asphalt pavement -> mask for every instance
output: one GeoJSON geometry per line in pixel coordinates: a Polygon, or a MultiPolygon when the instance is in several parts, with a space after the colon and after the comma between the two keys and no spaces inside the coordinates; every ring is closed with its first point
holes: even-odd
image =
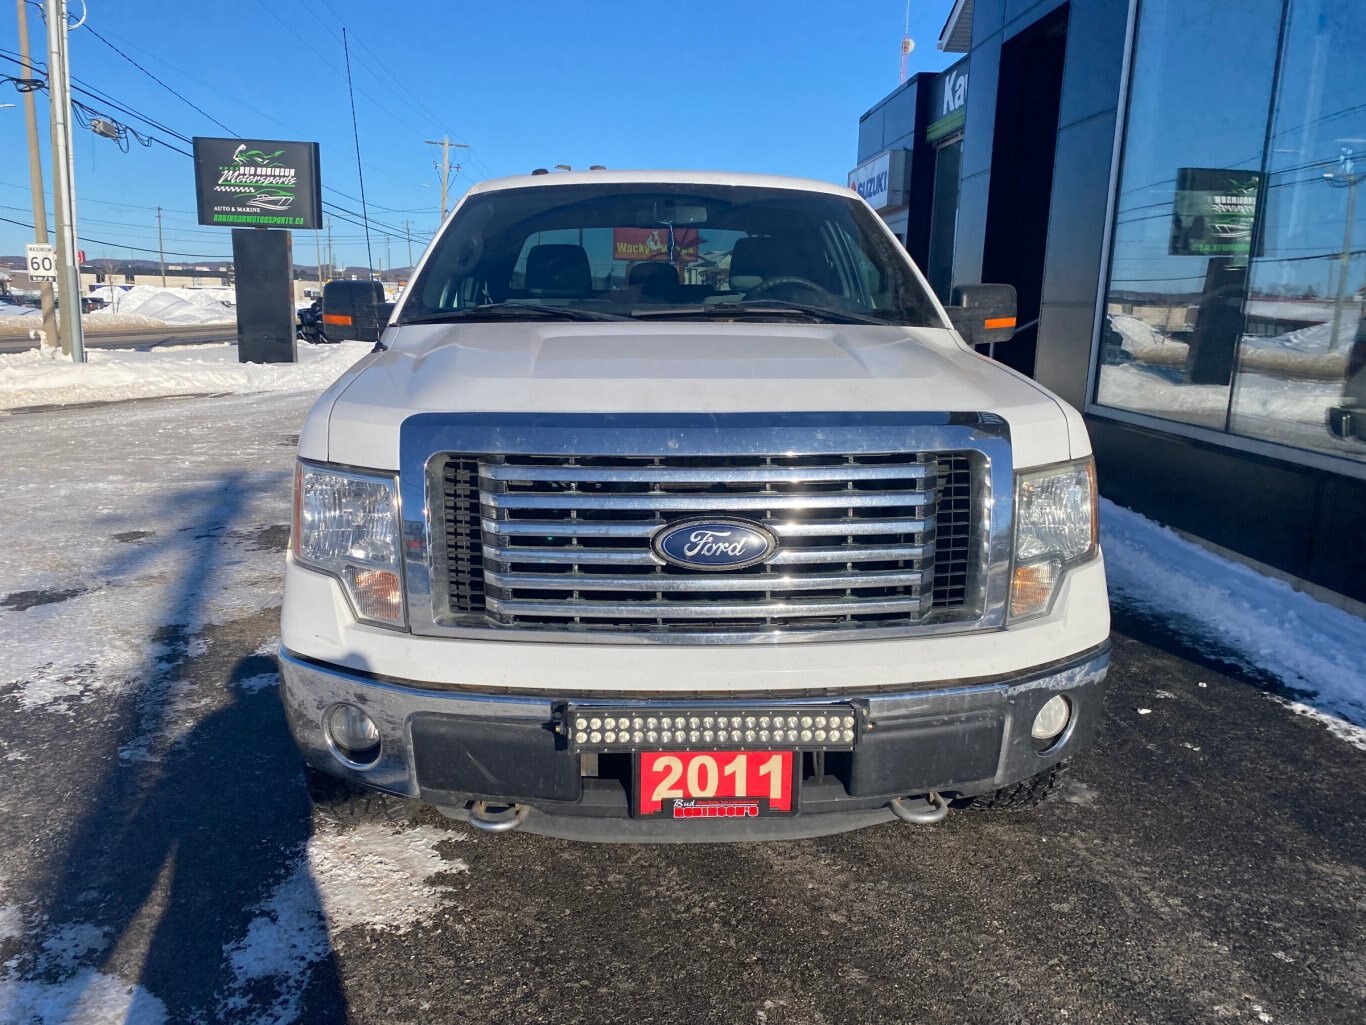
{"type": "MultiPolygon", "coordinates": [[[[146,639],[146,665],[128,687],[81,687],[69,678],[11,681],[0,673],[0,758],[5,766],[0,875],[0,905],[0,1023],[8,1023],[6,995],[99,990],[90,969],[141,987],[165,1007],[168,1022],[439,1023],[953,1023],[959,1025],[1274,1023],[1289,1025],[1361,1025],[1366,1012],[1366,754],[1273,700],[1258,682],[1229,675],[1162,624],[1119,609],[1110,693],[1097,745],[1079,758],[1059,801],[1029,812],[953,815],[940,826],[887,825],[814,840],[765,844],[652,846],[588,845],[517,833],[487,837],[424,809],[410,822],[341,825],[310,808],[273,682],[278,610],[268,608],[191,632],[168,626],[146,639]],[[382,838],[420,838],[438,872],[370,855],[382,838]],[[297,924],[318,906],[331,924],[329,944],[297,924]],[[60,694],[64,711],[23,697],[60,694]]],[[[284,489],[277,504],[228,530],[187,523],[173,544],[230,532],[233,549],[282,549],[289,529],[284,489]]],[[[0,614],[60,614],[67,592],[14,592],[0,583],[0,614]]],[[[200,594],[222,567],[208,561],[178,592],[200,594]]],[[[131,547],[161,543],[145,529],[115,536],[131,547]]],[[[134,1014],[86,1021],[157,1021],[134,1014]]]]}
{"type": "MultiPolygon", "coordinates": [[[[177,345],[235,342],[237,337],[236,326],[232,324],[190,325],[95,331],[88,329],[83,337],[87,348],[114,348],[145,349],[177,345]]],[[[8,335],[0,335],[0,353],[15,353],[38,347],[38,342],[25,335],[8,335]]]]}

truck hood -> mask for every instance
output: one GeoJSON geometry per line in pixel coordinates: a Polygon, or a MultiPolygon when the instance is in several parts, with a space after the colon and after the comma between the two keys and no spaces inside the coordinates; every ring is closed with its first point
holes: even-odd
{"type": "Polygon", "coordinates": [[[520,323],[429,325],[390,328],[384,337],[389,349],[360,361],[314,410],[300,439],[302,456],[385,470],[398,470],[399,424],[419,412],[690,412],[871,411],[994,412],[1009,422],[1016,466],[1032,466],[1072,458],[1069,423],[1077,415],[1036,383],[968,349],[949,330],[830,325],[679,323],[520,323]]]}

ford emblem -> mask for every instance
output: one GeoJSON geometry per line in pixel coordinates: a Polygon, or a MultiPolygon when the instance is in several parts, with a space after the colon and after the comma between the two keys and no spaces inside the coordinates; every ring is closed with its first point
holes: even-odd
{"type": "Polygon", "coordinates": [[[707,571],[723,571],[740,569],[762,563],[772,557],[778,546],[777,536],[759,523],[743,519],[718,517],[714,518],[696,518],[670,524],[653,534],[652,547],[654,552],[667,563],[684,568],[707,571]]]}

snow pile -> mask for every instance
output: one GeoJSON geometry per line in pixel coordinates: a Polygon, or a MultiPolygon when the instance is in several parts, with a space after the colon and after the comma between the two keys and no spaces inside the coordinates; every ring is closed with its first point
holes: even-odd
{"type": "Polygon", "coordinates": [[[169,288],[147,285],[135,285],[127,289],[106,286],[93,290],[90,296],[106,301],[106,308],[85,315],[83,320],[89,327],[97,329],[103,325],[128,325],[134,316],[144,322],[185,325],[235,322],[235,289],[221,287],[197,289],[169,288]]]}
{"type": "Polygon", "coordinates": [[[243,938],[224,950],[235,976],[232,990],[219,1008],[222,1019],[255,1022],[290,1022],[296,1020],[312,966],[326,957],[332,948],[330,937],[353,925],[402,933],[433,913],[441,904],[441,892],[428,881],[440,872],[468,872],[465,862],[444,860],[437,850],[439,843],[463,836],[428,826],[400,829],[390,825],[369,823],[347,831],[327,827],[312,837],[288,876],[261,906],[243,938]],[[274,995],[268,1012],[242,1016],[261,1000],[263,983],[274,995]]]}
{"type": "MultiPolygon", "coordinates": [[[[163,288],[151,285],[135,285],[126,289],[112,286],[99,286],[89,295],[108,304],[103,309],[83,314],[82,319],[86,329],[95,332],[120,328],[178,325],[235,324],[235,289],[230,287],[183,288],[163,288]]],[[[11,304],[0,304],[0,334],[26,333],[35,315],[41,316],[40,310],[11,304]]]]}
{"type": "Polygon", "coordinates": [[[1111,595],[1117,604],[1129,604],[1187,628],[1188,639],[1208,649],[1208,654],[1276,677],[1299,699],[1288,704],[1297,712],[1323,720],[1334,733],[1366,751],[1366,622],[1293,589],[1290,585],[1223,558],[1132,511],[1102,501],[1102,541],[1111,595]]]}
{"type": "Polygon", "coordinates": [[[32,349],[18,354],[0,355],[0,410],[43,405],[199,394],[240,394],[323,389],[372,348],[368,343],[348,342],[333,346],[298,346],[298,364],[238,364],[235,344],[164,347],[145,352],[90,349],[86,365],[75,365],[55,353],[32,349]]]}

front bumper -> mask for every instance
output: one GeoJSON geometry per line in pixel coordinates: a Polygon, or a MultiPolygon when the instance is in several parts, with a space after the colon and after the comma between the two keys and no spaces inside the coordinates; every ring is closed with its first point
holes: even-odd
{"type": "MultiPolygon", "coordinates": [[[[559,727],[566,701],[582,709],[595,703],[594,697],[421,688],[281,653],[283,698],[290,728],[307,762],[316,768],[384,791],[428,802],[454,817],[464,817],[473,800],[530,806],[523,829],[552,835],[603,840],[713,840],[820,835],[893,819],[888,800],[935,791],[950,799],[987,793],[1040,773],[1090,742],[1098,722],[1109,659],[1109,643],[1022,675],[875,691],[832,691],[826,696],[668,699],[671,708],[755,708],[816,713],[831,705],[854,706],[859,712],[859,738],[852,752],[805,752],[798,814],[737,822],[633,818],[630,754],[580,755],[571,750],[559,727]],[[330,708],[343,701],[362,707],[380,729],[379,758],[362,770],[336,757],[322,726],[330,708]],[[1042,704],[1055,694],[1067,695],[1074,711],[1064,733],[1043,750],[1030,736],[1030,724],[1042,704]]],[[[601,703],[648,713],[665,702],[659,695],[615,695],[601,703]]]]}

